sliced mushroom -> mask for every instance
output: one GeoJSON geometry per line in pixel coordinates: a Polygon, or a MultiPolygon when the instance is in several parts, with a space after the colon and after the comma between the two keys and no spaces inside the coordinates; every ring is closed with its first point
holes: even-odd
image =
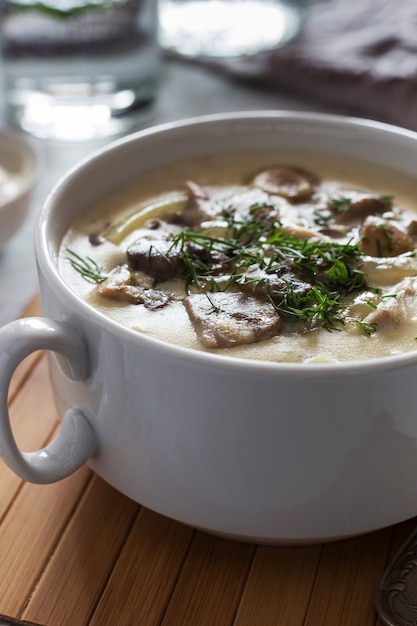
{"type": "Polygon", "coordinates": [[[255,175],[250,184],[261,189],[269,194],[281,196],[294,203],[306,201],[310,199],[315,192],[319,181],[316,175],[306,169],[298,167],[285,165],[277,165],[262,171],[255,175]]]}
{"type": "Polygon", "coordinates": [[[201,186],[193,181],[188,180],[184,182],[184,187],[188,197],[184,211],[182,212],[181,219],[185,225],[194,227],[199,225],[203,222],[213,218],[220,212],[206,190],[201,186]]]}
{"type": "Polygon", "coordinates": [[[322,228],[318,231],[323,237],[333,239],[339,239],[347,236],[346,235],[347,231],[345,227],[334,225],[336,226],[330,227],[322,228]]]}
{"type": "Polygon", "coordinates": [[[255,265],[246,269],[239,282],[242,290],[265,298],[270,298],[275,303],[280,302],[288,291],[301,296],[305,295],[311,290],[312,285],[298,276],[289,268],[283,267],[281,272],[271,273],[261,269],[255,265]]]}
{"type": "Polygon", "coordinates": [[[392,208],[392,201],[388,198],[365,194],[356,194],[351,197],[345,197],[338,199],[337,198],[330,201],[328,206],[336,213],[335,218],[337,222],[342,224],[347,222],[356,221],[362,221],[367,217],[371,215],[381,215],[392,208]]]}
{"type": "Polygon", "coordinates": [[[137,305],[142,304],[148,309],[153,310],[164,307],[170,300],[169,293],[147,287],[136,283],[138,276],[130,270],[126,264],[122,266],[118,266],[112,270],[108,276],[98,287],[97,292],[100,296],[137,305]]]}
{"type": "Polygon", "coordinates": [[[211,294],[193,294],[184,299],[184,304],[199,340],[204,347],[212,349],[217,348],[228,348],[240,345],[255,343],[279,334],[282,324],[281,319],[271,304],[259,301],[256,297],[239,293],[218,292],[211,294]]]}
{"type": "Polygon", "coordinates": [[[130,269],[142,271],[160,280],[169,280],[177,276],[182,266],[180,252],[177,248],[173,246],[172,240],[169,236],[163,237],[155,238],[141,237],[127,249],[127,258],[130,269]]]}
{"type": "Polygon", "coordinates": [[[417,234],[417,219],[413,219],[411,220],[410,220],[407,226],[407,230],[408,234],[412,236],[416,236],[417,234]]]}
{"type": "Polygon", "coordinates": [[[398,285],[396,291],[391,296],[384,299],[377,307],[377,308],[364,318],[364,322],[377,324],[378,330],[398,326],[404,320],[414,316],[416,308],[417,294],[417,279],[412,277],[407,277],[398,285]]]}
{"type": "Polygon", "coordinates": [[[279,208],[276,202],[273,201],[269,195],[260,189],[249,189],[243,192],[234,194],[233,196],[226,200],[226,204],[233,208],[234,216],[236,221],[255,218],[260,221],[267,223],[277,219],[279,216],[279,208]]]}
{"type": "Polygon", "coordinates": [[[408,276],[417,276],[417,257],[405,254],[398,257],[378,257],[364,256],[361,268],[366,274],[368,284],[375,284],[379,286],[387,285],[392,285],[398,282],[408,276]]]}
{"type": "Polygon", "coordinates": [[[95,247],[103,244],[106,240],[102,233],[100,232],[95,232],[90,234],[88,238],[91,245],[95,247]]]}
{"type": "Polygon", "coordinates": [[[301,239],[309,239],[328,240],[328,236],[321,231],[313,230],[293,223],[289,223],[282,222],[281,232],[285,235],[289,235],[301,239]]]}
{"type": "Polygon", "coordinates": [[[362,253],[366,255],[378,257],[390,257],[397,256],[403,253],[411,251],[415,249],[415,243],[412,237],[392,223],[386,220],[373,216],[368,216],[365,220],[360,233],[361,239],[359,245],[362,253]]]}

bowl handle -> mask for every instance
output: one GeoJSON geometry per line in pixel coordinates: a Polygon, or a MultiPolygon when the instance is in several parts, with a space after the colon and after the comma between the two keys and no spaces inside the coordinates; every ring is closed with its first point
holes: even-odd
{"type": "Polygon", "coordinates": [[[68,324],[42,318],[26,318],[11,322],[0,329],[0,454],[12,470],[23,479],[32,482],[42,484],[55,482],[71,474],[98,452],[97,437],[93,427],[83,412],[77,407],[70,408],[64,415],[61,426],[56,436],[45,448],[31,452],[20,452],[12,432],[8,408],[8,395],[10,382],[15,369],[23,359],[36,350],[48,349],[63,355],[66,372],[73,380],[84,380],[88,374],[88,354],[84,342],[75,330],[68,324]]]}

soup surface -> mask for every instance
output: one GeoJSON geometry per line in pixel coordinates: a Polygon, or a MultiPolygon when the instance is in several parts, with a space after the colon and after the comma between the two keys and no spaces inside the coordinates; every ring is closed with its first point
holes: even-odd
{"type": "Polygon", "coordinates": [[[107,316],[132,329],[181,346],[251,359],[285,362],[333,362],[387,356],[417,349],[417,181],[395,172],[355,161],[327,159],[305,154],[249,153],[215,155],[179,162],[142,175],[128,185],[105,196],[76,220],[61,243],[59,263],[62,276],[75,292],[107,316]]]}

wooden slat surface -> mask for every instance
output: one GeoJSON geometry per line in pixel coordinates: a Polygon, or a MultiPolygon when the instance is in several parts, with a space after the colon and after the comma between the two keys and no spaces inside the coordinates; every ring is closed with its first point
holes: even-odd
{"type": "MultiPolygon", "coordinates": [[[[4,464],[0,462],[0,614],[47,626],[383,626],[375,611],[375,595],[385,567],[416,522],[413,520],[357,538],[321,545],[299,546],[260,546],[217,538],[175,522],[148,510],[120,494],[85,467],[61,483],[45,486],[31,485],[17,478],[4,464]]],[[[11,416],[17,440],[24,449],[41,447],[56,432],[58,422],[49,382],[46,354],[38,353],[25,361],[14,377],[10,391],[11,416]]],[[[40,314],[37,299],[25,313],[32,315],[40,314]]]]}

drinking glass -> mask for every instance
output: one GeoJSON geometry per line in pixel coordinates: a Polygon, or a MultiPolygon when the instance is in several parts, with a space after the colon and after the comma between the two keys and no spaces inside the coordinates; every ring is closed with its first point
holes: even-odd
{"type": "Polygon", "coordinates": [[[285,45],[299,33],[309,0],[159,0],[159,35],[161,46],[168,51],[186,57],[236,57],[253,55],[285,45]]]}
{"type": "Polygon", "coordinates": [[[157,11],[156,0],[0,0],[0,36],[2,72],[7,119],[12,123],[33,134],[44,138],[70,140],[92,139],[121,133],[132,126],[141,123],[150,116],[159,81],[160,51],[157,36],[157,11]]]}

